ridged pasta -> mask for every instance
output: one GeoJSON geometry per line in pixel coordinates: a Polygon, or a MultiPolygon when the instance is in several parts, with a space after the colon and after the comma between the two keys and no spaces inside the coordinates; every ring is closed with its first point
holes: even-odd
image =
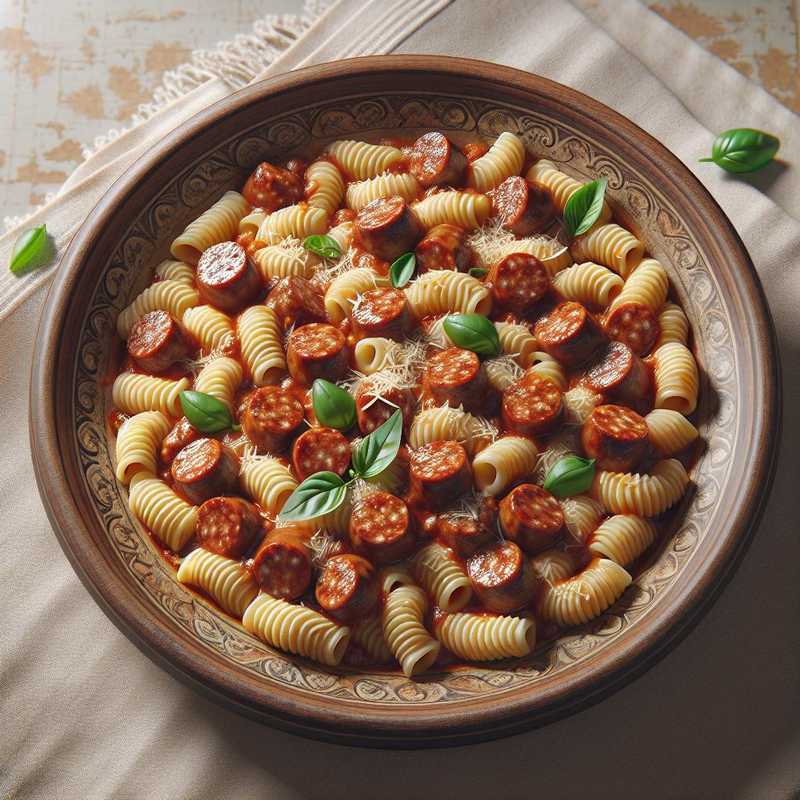
{"type": "Polygon", "coordinates": [[[633,579],[623,567],[608,559],[595,558],[577,575],[545,587],[540,601],[539,612],[544,619],[562,626],[572,626],[585,623],[595,618],[603,613],[620,598],[633,579]]]}
{"type": "Polygon", "coordinates": [[[280,209],[266,216],[256,235],[256,239],[268,245],[276,244],[289,237],[294,237],[302,241],[309,235],[320,234],[324,233],[328,226],[328,213],[323,209],[302,203],[280,209]]]}
{"type": "Polygon", "coordinates": [[[267,214],[264,210],[258,209],[250,212],[240,219],[238,229],[240,234],[251,234],[255,237],[256,234],[267,214]]]}
{"type": "Polygon", "coordinates": [[[579,425],[583,425],[588,418],[595,407],[601,403],[601,397],[586,387],[578,385],[564,393],[563,397],[564,413],[565,421],[570,424],[579,425]]]}
{"type": "Polygon", "coordinates": [[[242,195],[234,191],[227,191],[215,204],[189,224],[181,234],[172,242],[170,251],[174,258],[192,265],[196,265],[203,251],[216,244],[232,239],[238,230],[239,222],[249,211],[249,205],[242,195]]]}
{"type": "Polygon", "coordinates": [[[617,514],[603,521],[592,534],[589,543],[589,550],[595,555],[609,559],[624,567],[629,565],[645,551],[655,540],[657,533],[656,527],[652,522],[636,515],[624,514],[617,514]]]}
{"type": "Polygon", "coordinates": [[[624,287],[611,305],[612,310],[626,302],[637,302],[649,308],[653,313],[658,313],[666,301],[669,285],[669,280],[666,270],[656,259],[647,258],[642,261],[625,282],[624,287]]]}
{"type": "Polygon", "coordinates": [[[155,474],[160,443],[169,431],[171,426],[167,417],[159,411],[146,411],[133,415],[121,425],[117,434],[116,445],[116,464],[115,473],[118,480],[125,484],[129,483],[132,477],[139,472],[155,474]]]}
{"type": "Polygon", "coordinates": [[[674,410],[686,415],[690,414],[696,409],[699,387],[699,376],[697,364],[691,351],[684,345],[675,342],[671,342],[660,347],[654,352],[655,408],[674,410]]]}
{"type": "Polygon", "coordinates": [[[472,192],[453,190],[434,193],[413,204],[412,208],[425,228],[429,228],[445,223],[458,225],[467,229],[471,229],[479,227],[487,220],[491,213],[491,201],[488,196],[472,192]]]}
{"type": "Polygon", "coordinates": [[[195,381],[194,387],[196,391],[211,395],[221,401],[233,412],[235,396],[243,377],[243,371],[239,361],[226,356],[221,356],[209,361],[200,371],[195,381]]]}
{"type": "Polygon", "coordinates": [[[525,147],[521,139],[511,132],[503,131],[485,154],[471,163],[468,183],[470,187],[484,193],[498,186],[502,181],[511,176],[519,175],[525,160],[525,147]]]}
{"type": "Polygon", "coordinates": [[[421,549],[413,561],[413,572],[417,581],[433,598],[435,604],[445,612],[458,612],[471,600],[472,592],[470,581],[463,569],[450,555],[449,550],[435,542],[421,549]]]}
{"type": "Polygon", "coordinates": [[[230,559],[197,547],[182,560],[177,572],[177,579],[180,583],[189,584],[201,589],[219,604],[225,611],[238,619],[242,617],[247,606],[254,600],[258,593],[258,587],[250,574],[240,561],[230,559]]]}
{"type": "Polygon", "coordinates": [[[656,516],[671,507],[681,499],[689,482],[689,478],[681,462],[675,459],[658,461],[649,474],[627,473],[618,473],[602,470],[597,471],[590,493],[612,514],[633,514],[646,517],[656,516]]]}
{"type": "Polygon", "coordinates": [[[554,382],[559,388],[563,392],[567,389],[568,381],[566,373],[560,363],[542,351],[537,351],[531,355],[532,366],[530,367],[530,371],[540,376],[548,378],[554,382]]]}
{"type": "Polygon", "coordinates": [[[310,658],[331,667],[339,664],[347,648],[351,634],[349,628],[338,624],[312,609],[275,598],[261,591],[247,607],[242,618],[242,624],[246,630],[268,644],[283,651],[310,658]]]}
{"type": "Polygon", "coordinates": [[[660,333],[659,337],[653,349],[657,350],[662,345],[673,342],[686,345],[688,341],[689,327],[689,322],[681,307],[668,301],[660,311],[658,318],[660,333]]]}
{"type": "Polygon", "coordinates": [[[133,477],[130,484],[129,503],[132,512],[143,524],[169,548],[175,552],[181,551],[194,533],[196,525],[198,509],[181,498],[163,481],[146,473],[140,472],[133,477]]]}
{"type": "Polygon", "coordinates": [[[518,380],[522,376],[523,370],[511,356],[502,356],[497,358],[489,359],[484,362],[488,380],[491,386],[499,392],[505,391],[510,385],[518,380]]]}
{"type": "Polygon", "coordinates": [[[358,644],[366,653],[378,663],[385,664],[392,660],[392,654],[384,638],[382,620],[378,615],[371,617],[363,618],[354,623],[351,630],[352,640],[358,644]]]}
{"type": "Polygon", "coordinates": [[[300,240],[290,237],[278,244],[268,245],[255,251],[253,260],[263,280],[267,283],[274,279],[297,275],[303,277],[310,277],[320,260],[315,255],[304,249],[300,240]]]}
{"type": "Polygon", "coordinates": [[[392,146],[378,145],[352,140],[340,140],[332,143],[326,148],[326,152],[334,157],[339,165],[355,180],[362,180],[374,177],[385,171],[393,164],[403,158],[402,151],[392,146]]]}
{"type": "Polygon", "coordinates": [[[147,411],[158,411],[172,418],[181,416],[179,396],[181,392],[191,388],[191,382],[186,378],[171,380],[143,374],[124,372],[117,376],[112,387],[112,402],[115,407],[128,414],[136,414],[147,411]]]}
{"type": "Polygon", "coordinates": [[[387,355],[395,341],[381,337],[368,337],[357,342],[354,348],[354,358],[355,368],[365,375],[370,375],[382,369],[386,363],[387,355]]]}
{"type": "Polygon", "coordinates": [[[308,205],[324,210],[330,217],[339,209],[345,194],[345,182],[337,166],[324,158],[311,163],[305,173],[306,192],[308,205]]]}
{"type": "Polygon", "coordinates": [[[460,408],[445,406],[422,409],[413,419],[408,436],[408,443],[413,450],[435,441],[458,441],[464,443],[471,456],[486,443],[485,424],[478,418],[460,408]]]}
{"type": "Polygon", "coordinates": [[[679,412],[669,409],[655,409],[645,417],[650,443],[654,450],[662,457],[669,457],[681,451],[698,438],[699,432],[695,426],[679,412]]]}
{"type": "Polygon", "coordinates": [[[152,284],[143,290],[134,300],[131,304],[121,311],[117,319],[117,331],[121,338],[127,339],[134,324],[141,316],[155,310],[162,310],[167,312],[176,319],[180,320],[187,309],[199,303],[199,293],[191,286],[182,281],[170,280],[164,280],[152,284]]]}
{"type": "Polygon", "coordinates": [[[264,305],[247,308],[238,318],[238,331],[242,357],[248,367],[254,386],[260,386],[277,383],[286,375],[286,362],[282,340],[281,328],[274,310],[264,305]]]}
{"type": "Polygon", "coordinates": [[[530,562],[533,571],[539,579],[551,586],[572,576],[575,571],[575,562],[571,555],[566,551],[555,549],[549,549],[533,557],[530,562]]]}
{"type": "Polygon", "coordinates": [[[444,646],[456,656],[471,661],[489,661],[528,655],[535,647],[536,631],[534,619],[509,616],[490,616],[482,614],[457,613],[447,615],[437,630],[438,637],[444,646]]]}
{"type": "Polygon", "coordinates": [[[467,274],[449,270],[436,270],[424,274],[414,282],[405,291],[409,305],[419,320],[425,316],[452,313],[475,313],[487,315],[491,311],[492,301],[490,291],[477,279],[467,274]]]}
{"type": "Polygon", "coordinates": [[[573,259],[568,246],[564,245],[559,241],[550,237],[540,235],[518,239],[507,246],[505,254],[516,253],[528,253],[538,258],[546,268],[551,279],[560,272],[573,264],[573,259]]]}
{"type": "Polygon", "coordinates": [[[342,253],[347,253],[354,236],[354,222],[348,221],[331,228],[326,234],[336,241],[339,246],[342,253]]]}
{"type": "Polygon", "coordinates": [[[297,487],[298,483],[288,468],[279,461],[269,456],[257,456],[243,460],[240,476],[240,485],[243,491],[267,511],[274,514],[279,512],[291,494],[297,487]]]}
{"type": "MultiPolygon", "coordinates": [[[[570,196],[585,184],[559,170],[554,162],[544,159],[540,159],[526,172],[526,178],[531,182],[548,189],[553,197],[554,204],[559,212],[563,214],[567,202],[570,196]]],[[[605,200],[599,221],[601,225],[611,219],[611,209],[605,200]]]]}
{"type": "Polygon", "coordinates": [[[191,266],[183,262],[170,259],[161,262],[155,269],[155,276],[161,281],[172,280],[194,288],[195,281],[195,271],[191,266]]]}
{"type": "Polygon", "coordinates": [[[593,261],[613,269],[625,279],[636,269],[643,257],[644,245],[629,231],[614,223],[602,224],[596,223],[592,229],[574,240],[571,246],[572,255],[576,260],[593,261]]]}
{"type": "Polygon", "coordinates": [[[521,367],[526,368],[532,364],[532,354],[538,350],[538,342],[527,326],[519,324],[502,322],[496,322],[495,327],[497,331],[502,354],[513,356],[521,367]]]}
{"type": "Polygon", "coordinates": [[[517,436],[503,436],[476,455],[472,463],[475,485],[485,496],[496,496],[514,481],[531,473],[536,465],[537,451],[536,445],[529,439],[517,436]]]}
{"type": "Polygon", "coordinates": [[[349,208],[359,211],[371,202],[379,198],[386,198],[394,196],[401,196],[407,203],[415,199],[419,190],[419,185],[414,176],[408,173],[399,174],[385,173],[363,181],[352,183],[347,187],[346,201],[349,208]]]}
{"type": "Polygon", "coordinates": [[[349,533],[349,523],[352,512],[352,500],[350,494],[350,489],[345,500],[336,509],[321,516],[308,521],[315,528],[330,535],[347,537],[349,533]]]}
{"type": "Polygon", "coordinates": [[[606,267],[589,261],[569,267],[559,272],[553,279],[553,286],[565,299],[575,301],[587,305],[605,308],[622,291],[625,284],[620,276],[606,267]]]}
{"type": "Polygon", "coordinates": [[[326,313],[331,323],[337,325],[350,316],[357,297],[361,294],[380,285],[385,285],[385,280],[381,279],[370,267],[360,267],[349,270],[335,278],[329,286],[325,294],[324,301],[326,313]]]}
{"type": "Polygon", "coordinates": [[[409,566],[405,563],[398,563],[381,568],[379,575],[379,580],[382,593],[387,594],[402,586],[414,586],[415,582],[409,566]]]}
{"type": "Polygon", "coordinates": [[[595,529],[604,515],[604,509],[598,501],[584,494],[579,494],[560,500],[560,505],[563,513],[565,525],[574,538],[583,544],[588,537],[595,529]]]}
{"type": "Polygon", "coordinates": [[[423,624],[423,619],[428,605],[428,601],[424,591],[416,586],[403,586],[390,592],[386,598],[382,618],[384,637],[389,649],[399,663],[404,674],[408,677],[424,672],[432,666],[438,656],[441,646],[439,642],[432,637],[423,624]]]}
{"type": "Polygon", "coordinates": [[[221,311],[209,305],[200,305],[189,309],[183,314],[182,322],[187,331],[200,343],[203,349],[209,352],[222,350],[228,348],[235,338],[235,332],[233,320],[221,311]]]}

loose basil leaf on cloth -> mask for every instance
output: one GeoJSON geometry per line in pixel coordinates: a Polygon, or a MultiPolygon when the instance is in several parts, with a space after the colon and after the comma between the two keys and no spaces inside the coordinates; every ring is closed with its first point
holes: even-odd
{"type": "Polygon", "coordinates": [[[544,482],[544,488],[555,496],[561,498],[571,496],[585,492],[591,487],[595,472],[595,460],[582,458],[574,455],[567,455],[558,460],[549,471],[544,482]]]}
{"type": "Polygon", "coordinates": [[[497,330],[492,322],[483,315],[472,313],[448,315],[443,322],[443,328],[448,337],[459,347],[470,350],[479,355],[491,357],[497,356],[500,351],[500,344],[497,330]]]}
{"type": "Polygon", "coordinates": [[[182,410],[191,425],[201,432],[211,434],[221,432],[233,428],[238,429],[228,407],[218,399],[208,394],[192,390],[185,390],[180,393],[179,397],[182,410]]]}
{"type": "Polygon", "coordinates": [[[401,444],[403,421],[402,412],[398,408],[387,421],[366,437],[362,441],[353,454],[352,464],[357,475],[365,479],[374,477],[384,471],[395,459],[401,444]]]}
{"type": "Polygon", "coordinates": [[[314,413],[318,421],[324,426],[344,431],[352,427],[356,421],[356,408],[353,396],[346,390],[329,381],[320,378],[315,380],[312,386],[312,401],[314,413]]]}
{"type": "Polygon", "coordinates": [[[479,267],[473,267],[468,270],[468,274],[473,277],[477,278],[481,278],[487,275],[489,271],[488,269],[479,267]]]}
{"type": "Polygon", "coordinates": [[[340,245],[333,237],[326,235],[312,235],[305,238],[303,242],[303,247],[307,250],[325,259],[332,259],[339,258],[342,254],[340,245]]]}
{"type": "Polygon", "coordinates": [[[569,197],[564,210],[564,223],[568,233],[572,237],[581,235],[589,230],[599,217],[602,211],[607,183],[607,179],[603,178],[584,184],[569,197]]]}
{"type": "Polygon", "coordinates": [[[390,278],[392,286],[399,289],[404,287],[413,277],[416,266],[416,258],[414,252],[407,252],[397,258],[390,266],[390,278]]]}
{"type": "Polygon", "coordinates": [[[344,500],[346,495],[347,485],[338,474],[328,471],[322,471],[312,474],[307,478],[294,490],[285,503],[278,516],[279,520],[294,521],[312,519],[332,511],[339,507],[344,500]]]}
{"type": "Polygon", "coordinates": [[[28,270],[45,265],[45,257],[50,248],[45,224],[23,232],[15,242],[9,264],[10,271],[17,276],[24,275],[28,270]]]}
{"type": "Polygon", "coordinates": [[[716,138],[713,144],[711,157],[699,159],[700,163],[712,161],[727,171],[735,173],[745,173],[759,170],[765,166],[774,158],[780,146],[780,140],[776,137],[759,130],[747,128],[739,128],[725,131],[716,138]]]}

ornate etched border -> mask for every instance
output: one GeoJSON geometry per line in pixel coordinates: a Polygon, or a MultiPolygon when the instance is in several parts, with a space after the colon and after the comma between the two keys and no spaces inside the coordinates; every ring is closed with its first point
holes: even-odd
{"type": "Polygon", "coordinates": [[[698,244],[658,188],[642,180],[615,154],[581,130],[565,126],[531,110],[484,99],[397,93],[376,97],[352,97],[272,118],[268,123],[245,130],[194,162],[191,167],[175,177],[131,224],[112,255],[95,290],[81,333],[73,390],[76,413],[74,428],[86,486],[99,519],[131,578],[150,601],[203,644],[243,668],[299,691],[377,704],[411,704],[449,702],[512,691],[569,668],[610,645],[650,612],[689,564],[700,542],[709,534],[715,501],[727,477],[738,405],[735,358],[728,312],[698,244]],[[599,619],[543,647],[528,658],[493,667],[464,667],[412,682],[397,673],[365,673],[346,668],[332,670],[274,651],[246,633],[240,625],[180,585],[129,511],[125,489],[116,482],[105,429],[108,396],[100,381],[111,357],[115,317],[139,288],[181,227],[262,158],[307,148],[341,136],[376,137],[401,129],[432,129],[494,137],[505,129],[518,133],[531,151],[563,164],[567,171],[579,176],[607,175],[612,196],[653,251],[669,268],[671,280],[693,324],[696,354],[706,377],[698,414],[708,447],[692,472],[698,490],[684,502],[680,525],[621,600],[599,619]]]}

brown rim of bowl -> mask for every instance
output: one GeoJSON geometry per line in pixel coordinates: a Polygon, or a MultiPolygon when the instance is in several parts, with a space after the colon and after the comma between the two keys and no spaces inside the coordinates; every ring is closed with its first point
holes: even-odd
{"type": "Polygon", "coordinates": [[[378,747],[452,746],[503,736],[548,723],[599,701],[647,670],[691,630],[721,590],[746,550],[770,491],[780,427],[780,402],[777,345],[764,293],[744,245],[717,203],[684,165],[661,144],[629,120],[586,95],[541,77],[487,62],[439,56],[373,56],[306,68],[247,87],[194,116],[139,159],[105,194],[66,250],[43,310],[31,374],[30,439],[38,488],[57,538],[79,577],[106,614],[145,654],[185,682],[229,708],[284,730],[338,743],[378,747]],[[622,644],[605,649],[590,670],[580,664],[548,686],[509,693],[501,699],[473,699],[418,708],[376,708],[301,693],[237,673],[230,665],[196,648],[189,633],[162,616],[127,582],[118,562],[96,545],[88,521],[95,515],[79,480],[69,480],[77,468],[73,430],[58,421],[71,420],[72,394],[56,392],[60,376],[72,376],[75,352],[59,346],[81,322],[80,314],[69,301],[85,263],[91,279],[94,250],[125,198],[132,196],[140,203],[148,175],[168,156],[178,163],[194,139],[205,153],[235,115],[256,102],[278,111],[298,105],[299,93],[305,106],[331,97],[396,90],[398,86],[429,91],[431,74],[436,74],[436,93],[486,97],[547,110],[589,128],[602,126],[602,137],[635,169],[658,177],[665,194],[688,196],[691,228],[716,261],[726,260],[736,278],[739,323],[752,349],[745,364],[752,372],[751,418],[747,441],[752,453],[740,493],[728,516],[727,535],[716,537],[709,560],[691,569],[686,592],[652,610],[646,622],[630,630],[622,644]]]}

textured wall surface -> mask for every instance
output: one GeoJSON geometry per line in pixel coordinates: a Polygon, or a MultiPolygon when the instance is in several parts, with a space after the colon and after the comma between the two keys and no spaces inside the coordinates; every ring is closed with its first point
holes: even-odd
{"type": "MultiPolygon", "coordinates": [[[[0,216],[14,216],[43,201],[47,193],[55,191],[81,159],[81,148],[111,128],[125,125],[140,103],[148,102],[163,72],[187,61],[193,49],[213,47],[215,43],[249,30],[254,20],[269,11],[285,14],[301,4],[292,0],[231,0],[222,6],[215,0],[137,0],[67,0],[61,4],[45,0],[8,0],[0,5],[0,106],[5,111],[0,117],[0,216]]],[[[796,3],[789,0],[763,0],[755,5],[745,0],[647,1],[651,8],[695,40],[764,87],[792,109],[800,111],[797,48],[798,25],[796,3]]],[[[730,125],[747,125],[746,111],[742,120],[732,120],[730,125]]]]}

